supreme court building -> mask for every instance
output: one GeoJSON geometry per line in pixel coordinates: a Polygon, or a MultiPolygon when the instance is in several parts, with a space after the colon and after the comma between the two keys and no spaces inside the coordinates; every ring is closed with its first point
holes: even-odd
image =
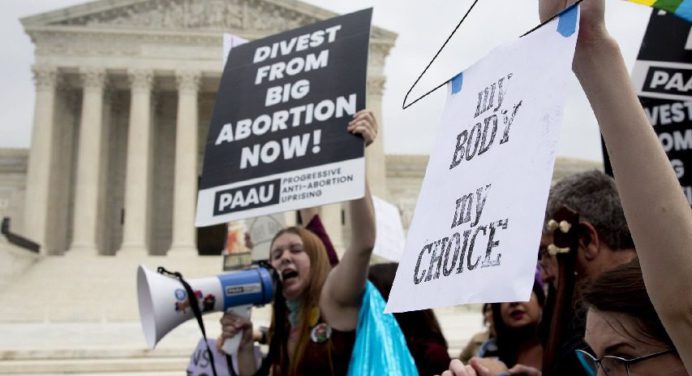
{"type": "MultiPolygon", "coordinates": [[[[35,47],[34,81],[36,91],[31,149],[0,149],[0,217],[11,217],[13,231],[39,243],[43,255],[81,254],[120,255],[153,255],[206,253],[210,249],[220,251],[225,237],[224,228],[194,228],[197,186],[209,124],[222,71],[222,33],[229,33],[251,40],[337,16],[332,12],[294,0],[100,0],[23,18],[21,22],[35,47]]],[[[384,63],[397,38],[395,33],[374,26],[371,33],[367,88],[367,106],[380,118],[380,134],[375,143],[366,149],[368,179],[374,194],[399,206],[405,229],[410,222],[427,162],[427,156],[384,155],[381,104],[385,82],[384,63]]],[[[321,207],[321,215],[337,249],[343,249],[343,240],[348,234],[347,205],[335,204],[321,207]]],[[[554,179],[575,171],[600,167],[597,163],[557,158],[554,179]]],[[[288,224],[296,216],[286,215],[288,224]]]]}
{"type": "MultiPolygon", "coordinates": [[[[100,0],[23,18],[22,25],[35,46],[34,74],[36,93],[31,147],[28,154],[5,152],[5,164],[15,166],[26,159],[25,184],[15,182],[16,193],[4,211],[13,217],[13,229],[40,244],[42,253],[49,255],[85,252],[106,255],[129,253],[160,255],[176,252],[192,252],[217,232],[194,228],[197,187],[210,119],[222,71],[222,34],[229,33],[251,40],[337,16],[332,12],[293,0],[100,0]]],[[[396,39],[396,34],[374,26],[371,34],[367,89],[367,105],[381,120],[381,101],[385,82],[384,71],[385,60],[396,39]]],[[[367,175],[376,195],[387,198],[386,163],[381,135],[367,151],[367,175]]],[[[322,216],[336,243],[341,244],[344,220],[340,204],[322,207],[322,216]]],[[[3,177],[23,171],[6,167],[3,177]]]]}

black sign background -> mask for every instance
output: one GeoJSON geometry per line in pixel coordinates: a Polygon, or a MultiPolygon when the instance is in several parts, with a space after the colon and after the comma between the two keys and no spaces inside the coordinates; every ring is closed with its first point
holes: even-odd
{"type": "Polygon", "coordinates": [[[304,124],[294,127],[290,126],[291,118],[288,129],[275,132],[268,132],[260,136],[252,135],[240,141],[226,142],[214,145],[225,123],[232,123],[234,128],[237,121],[243,119],[253,119],[263,114],[271,115],[276,112],[311,103],[316,104],[325,99],[334,100],[341,96],[357,95],[356,110],[364,109],[366,101],[365,94],[370,26],[373,9],[367,9],[241,45],[232,49],[220,83],[207,140],[200,190],[284,172],[363,157],[364,149],[363,140],[346,132],[347,123],[353,118],[347,115],[341,118],[332,118],[322,122],[314,121],[310,124],[304,124]],[[306,156],[287,160],[278,159],[273,163],[240,169],[240,160],[243,147],[255,145],[308,133],[312,134],[314,130],[321,130],[320,153],[314,154],[312,150],[312,135],[306,156]],[[341,25],[333,42],[284,56],[270,58],[259,63],[253,63],[255,51],[259,46],[270,46],[275,43],[328,28],[336,25],[341,25]],[[296,57],[304,57],[311,53],[318,55],[324,48],[329,50],[328,66],[271,81],[265,79],[260,85],[255,85],[257,69],[280,61],[287,62],[296,57]],[[265,100],[268,88],[295,82],[306,78],[310,83],[309,93],[303,98],[265,107],[265,100]]]}
{"type": "Polygon", "coordinates": [[[692,63],[692,50],[685,50],[685,46],[687,41],[691,24],[672,14],[664,13],[660,13],[654,9],[650,18],[649,23],[642,42],[638,56],[638,60],[664,61],[669,62],[692,63]]]}
{"type": "MultiPolygon", "coordinates": [[[[637,60],[683,63],[692,65],[692,50],[684,50],[690,31],[690,24],[676,16],[671,14],[661,14],[657,11],[653,11],[646,31],[637,60]]],[[[669,108],[681,101],[650,98],[640,95],[639,99],[643,107],[650,116],[657,115],[653,121],[654,130],[660,139],[663,132],[666,138],[677,131],[679,137],[684,137],[685,132],[692,128],[692,117],[687,109],[684,110],[684,119],[678,111],[675,121],[662,122],[660,112],[662,108],[669,108]]],[[[684,174],[679,180],[690,203],[692,206],[692,148],[673,148],[667,152],[668,159],[682,162],[682,167],[684,174]]],[[[613,175],[605,144],[602,142],[605,170],[608,175],[613,175]]],[[[665,113],[669,119],[673,117],[673,113],[665,113]]],[[[676,172],[680,171],[680,166],[676,166],[676,172]]]]}

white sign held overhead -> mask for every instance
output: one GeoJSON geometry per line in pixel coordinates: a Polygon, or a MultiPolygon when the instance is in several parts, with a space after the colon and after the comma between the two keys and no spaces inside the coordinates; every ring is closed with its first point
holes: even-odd
{"type": "Polygon", "coordinates": [[[237,36],[229,33],[223,33],[223,56],[222,54],[223,61],[223,67],[225,67],[228,59],[229,54],[232,48],[233,48],[248,42],[246,39],[237,36]]]}
{"type": "Polygon", "coordinates": [[[430,159],[403,253],[387,307],[387,312],[400,312],[470,303],[528,300],[532,287],[541,232],[554,162],[562,115],[578,32],[579,10],[575,7],[527,36],[499,48],[452,80],[448,86],[447,102],[442,118],[442,126],[430,159]]]}
{"type": "Polygon", "coordinates": [[[405,236],[400,213],[399,208],[392,204],[384,200],[377,197],[372,197],[376,215],[376,226],[377,230],[375,246],[373,252],[376,255],[392,261],[398,262],[403,252],[405,241],[405,236]]]}

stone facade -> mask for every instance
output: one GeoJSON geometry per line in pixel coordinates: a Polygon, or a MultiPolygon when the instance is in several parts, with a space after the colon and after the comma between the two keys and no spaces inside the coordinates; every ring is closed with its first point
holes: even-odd
{"type": "Polygon", "coordinates": [[[22,149],[0,149],[0,218],[9,217],[11,220],[11,230],[23,231],[24,208],[26,185],[26,170],[27,166],[28,150],[22,149]]]}
{"type": "MultiPolygon", "coordinates": [[[[336,16],[331,12],[292,0],[100,0],[24,18],[20,20],[35,46],[34,72],[36,93],[32,140],[27,169],[24,214],[13,216],[23,234],[42,245],[42,252],[53,255],[80,252],[110,255],[123,252],[145,255],[163,255],[171,251],[194,252],[204,231],[197,233],[194,223],[197,182],[216,92],[222,72],[222,34],[226,32],[251,40],[336,16]]],[[[368,74],[368,105],[380,119],[385,60],[396,39],[396,34],[374,26],[372,30],[368,74]]],[[[384,195],[386,188],[383,142],[381,138],[368,149],[367,174],[375,192],[384,195]]],[[[335,236],[335,243],[341,244],[341,205],[331,205],[323,210],[324,222],[335,236]]]]}
{"type": "MultiPolygon", "coordinates": [[[[43,254],[56,255],[67,253],[163,255],[172,252],[194,252],[205,233],[194,228],[196,186],[216,92],[222,71],[222,33],[228,32],[250,40],[332,17],[334,13],[299,2],[286,0],[101,0],[21,19],[22,24],[36,47],[34,71],[36,93],[31,152],[8,151],[1,155],[0,212],[13,217],[13,229],[41,244],[43,254]]],[[[367,174],[374,194],[397,204],[402,210],[405,227],[410,223],[427,159],[421,156],[384,156],[383,136],[367,149],[367,174]]],[[[366,105],[381,118],[385,60],[396,39],[394,33],[375,27],[371,36],[366,105]]],[[[324,206],[320,212],[339,250],[349,231],[342,204],[324,206]]]]}
{"type": "MultiPolygon", "coordinates": [[[[386,178],[388,190],[383,198],[399,207],[402,214],[402,223],[407,230],[411,221],[428,161],[428,157],[424,155],[386,155],[386,178]]],[[[21,149],[0,149],[0,216],[8,216],[12,218],[13,229],[22,230],[18,225],[22,223],[26,170],[27,150],[21,149]]],[[[601,163],[570,158],[559,157],[556,161],[553,177],[553,182],[575,173],[593,169],[603,170],[601,163]]],[[[166,238],[166,234],[170,232],[170,224],[166,227],[163,221],[154,225],[152,233],[153,240],[152,254],[164,255],[166,251],[164,244],[166,238]]],[[[155,211],[164,215],[170,215],[170,211],[165,204],[172,199],[170,194],[156,197],[151,204],[155,211]]],[[[155,151],[159,156],[155,160],[164,160],[174,154],[169,142],[162,142],[160,150],[155,151]]],[[[170,167],[156,171],[156,179],[163,182],[171,181],[173,173],[170,167]]],[[[122,196],[109,196],[108,205],[118,205],[122,200],[122,196]]],[[[118,187],[123,185],[123,176],[114,178],[114,191],[118,191],[118,187]]],[[[110,146],[111,150],[124,147],[115,141],[110,146]]],[[[343,223],[344,238],[349,232],[347,224],[343,223]]],[[[157,191],[165,191],[158,186],[153,188],[157,191]]],[[[115,244],[119,239],[113,239],[115,244]]]]}

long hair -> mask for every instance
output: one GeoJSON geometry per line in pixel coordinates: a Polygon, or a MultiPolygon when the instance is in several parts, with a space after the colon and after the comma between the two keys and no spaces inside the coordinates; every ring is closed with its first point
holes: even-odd
{"type": "MultiPolygon", "coordinates": [[[[517,360],[517,352],[520,342],[530,336],[536,336],[537,339],[540,339],[539,330],[540,326],[540,322],[532,327],[516,329],[508,327],[503,321],[501,313],[501,303],[492,303],[491,307],[493,315],[493,323],[496,335],[496,342],[498,350],[498,358],[506,364],[510,368],[516,364],[517,360]]],[[[535,295],[539,304],[543,309],[545,302],[545,294],[539,284],[535,281],[532,292],[535,295]]]]}
{"type": "Polygon", "coordinates": [[[646,291],[639,262],[636,258],[628,263],[617,267],[598,276],[591,284],[587,286],[582,296],[588,308],[603,312],[611,312],[624,314],[634,319],[639,326],[639,333],[626,333],[635,338],[647,337],[665,344],[671,348],[675,347],[658,316],[652,303],[646,291]]]}
{"type": "MultiPolygon", "coordinates": [[[[417,368],[420,375],[438,374],[447,369],[450,359],[448,355],[448,346],[437,319],[432,309],[416,311],[393,314],[399,325],[406,340],[407,346],[413,357],[417,368]]],[[[398,265],[397,263],[386,263],[382,264],[371,265],[368,278],[380,292],[384,299],[388,300],[391,289],[398,265]]]]}
{"type": "Polygon", "coordinates": [[[297,375],[309,337],[310,330],[309,315],[312,310],[319,307],[319,300],[323,285],[331,268],[324,245],[318,237],[309,231],[298,227],[289,227],[278,232],[271,241],[272,246],[278,237],[286,233],[294,234],[300,237],[303,244],[303,249],[308,255],[310,262],[310,272],[308,285],[303,293],[297,325],[298,339],[293,353],[289,360],[288,353],[288,339],[290,335],[290,324],[288,320],[288,310],[281,283],[277,283],[273,304],[271,323],[269,334],[269,352],[274,357],[271,361],[274,375],[287,375],[292,376],[297,375]]]}
{"type": "MultiPolygon", "coordinates": [[[[447,347],[447,342],[442,332],[441,327],[432,309],[400,313],[395,313],[394,315],[406,338],[409,347],[413,347],[415,339],[431,339],[447,347]]],[[[370,266],[368,278],[379,291],[385,300],[388,300],[398,265],[398,263],[383,263],[370,266]]]]}

